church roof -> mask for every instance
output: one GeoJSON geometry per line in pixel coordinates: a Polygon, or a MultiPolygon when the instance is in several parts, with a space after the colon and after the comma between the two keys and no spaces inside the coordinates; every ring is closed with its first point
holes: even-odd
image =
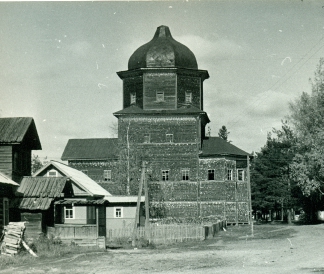
{"type": "Polygon", "coordinates": [[[199,114],[206,115],[209,123],[209,120],[207,114],[207,113],[196,107],[191,105],[185,105],[180,107],[176,109],[164,110],[144,110],[136,105],[132,105],[122,110],[115,112],[114,115],[116,116],[128,114],[139,114],[137,115],[144,114],[199,114]]]}
{"type": "Polygon", "coordinates": [[[197,61],[193,53],[189,48],[173,39],[169,27],[163,25],[158,27],[152,40],[138,48],[131,56],[128,63],[128,70],[143,68],[172,67],[179,67],[191,69],[198,69],[197,61]]]}
{"type": "Polygon", "coordinates": [[[232,155],[245,156],[250,155],[250,154],[244,151],[219,137],[206,137],[208,138],[203,140],[202,149],[202,154],[199,155],[202,156],[206,156],[204,157],[215,155],[232,155]]]}
{"type": "Polygon", "coordinates": [[[69,139],[61,158],[63,161],[68,160],[85,160],[89,159],[94,160],[103,160],[117,158],[118,152],[117,150],[118,140],[117,138],[90,138],[86,139],[69,139]]]}
{"type": "Polygon", "coordinates": [[[11,145],[16,144],[20,144],[24,142],[33,150],[41,150],[41,145],[35,124],[33,118],[29,117],[8,117],[6,118],[0,118],[0,144],[11,145]]]}

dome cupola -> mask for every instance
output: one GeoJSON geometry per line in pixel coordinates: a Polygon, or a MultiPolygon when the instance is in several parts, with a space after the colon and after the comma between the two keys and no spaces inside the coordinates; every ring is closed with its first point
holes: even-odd
{"type": "Polygon", "coordinates": [[[173,39],[169,27],[163,25],[158,27],[152,40],[138,48],[131,56],[128,63],[128,70],[143,68],[155,68],[168,67],[192,69],[198,69],[197,61],[193,53],[189,48],[173,39]]]}

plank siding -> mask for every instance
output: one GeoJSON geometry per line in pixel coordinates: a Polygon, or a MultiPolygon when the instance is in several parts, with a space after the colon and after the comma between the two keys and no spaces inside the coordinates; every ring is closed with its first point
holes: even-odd
{"type": "Polygon", "coordinates": [[[12,146],[0,146],[0,172],[1,172],[6,175],[10,178],[12,179],[13,164],[12,161],[12,146]]]}
{"type": "Polygon", "coordinates": [[[176,73],[162,73],[158,74],[152,73],[145,73],[144,76],[144,88],[143,109],[146,110],[174,109],[176,109],[176,73]],[[159,102],[157,101],[156,92],[159,91],[164,91],[164,101],[159,102]]]}

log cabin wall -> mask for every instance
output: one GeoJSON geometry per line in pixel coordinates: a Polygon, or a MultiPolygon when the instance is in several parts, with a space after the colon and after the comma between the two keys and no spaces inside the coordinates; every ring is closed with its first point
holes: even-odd
{"type": "Polygon", "coordinates": [[[0,146],[0,172],[1,172],[6,175],[10,178],[12,179],[13,163],[13,159],[12,146],[6,145],[8,146],[0,146]]]}

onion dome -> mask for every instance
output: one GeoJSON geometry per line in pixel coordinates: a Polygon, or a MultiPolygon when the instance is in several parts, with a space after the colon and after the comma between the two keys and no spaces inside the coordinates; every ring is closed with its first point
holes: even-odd
{"type": "Polygon", "coordinates": [[[141,68],[149,68],[172,67],[194,69],[198,69],[197,61],[193,53],[189,48],[173,39],[169,27],[165,26],[159,26],[156,31],[154,36],[152,40],[138,48],[131,56],[128,63],[128,70],[136,69],[141,68]]]}

